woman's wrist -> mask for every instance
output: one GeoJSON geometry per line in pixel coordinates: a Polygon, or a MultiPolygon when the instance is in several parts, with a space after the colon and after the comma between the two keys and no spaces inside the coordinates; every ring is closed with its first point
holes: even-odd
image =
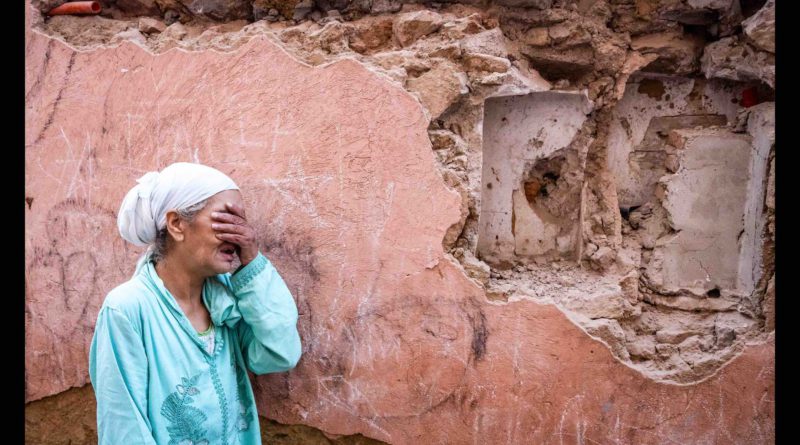
{"type": "Polygon", "coordinates": [[[231,281],[232,289],[235,294],[245,287],[254,278],[265,270],[269,262],[266,257],[259,253],[258,253],[255,259],[246,265],[242,264],[231,276],[231,281]]]}
{"type": "Polygon", "coordinates": [[[257,259],[260,254],[260,251],[256,251],[255,255],[251,255],[246,258],[242,256],[240,256],[240,266],[230,275],[234,275],[236,274],[242,270],[247,266],[257,259]]]}
{"type": "Polygon", "coordinates": [[[248,253],[242,252],[240,254],[241,268],[246,266],[251,262],[258,256],[259,252],[258,250],[254,250],[256,251],[252,253],[248,253]]]}

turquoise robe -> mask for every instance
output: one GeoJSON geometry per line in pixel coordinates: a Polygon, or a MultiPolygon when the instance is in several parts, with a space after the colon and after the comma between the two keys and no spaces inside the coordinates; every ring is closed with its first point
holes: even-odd
{"type": "Polygon", "coordinates": [[[202,297],[215,326],[215,346],[213,354],[207,353],[197,332],[156,273],[152,261],[142,261],[132,279],[112,290],[107,296],[100,310],[90,350],[89,365],[90,378],[96,394],[99,444],[163,444],[174,445],[261,444],[259,425],[253,392],[246,369],[260,375],[293,369],[301,356],[301,342],[296,326],[298,314],[296,305],[286,285],[268,259],[260,253],[256,258],[233,275],[226,274],[207,279],[204,284],[202,297]]]}

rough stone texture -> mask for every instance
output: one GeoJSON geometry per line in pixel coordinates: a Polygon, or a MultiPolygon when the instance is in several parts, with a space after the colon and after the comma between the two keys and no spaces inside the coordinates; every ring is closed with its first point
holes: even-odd
{"type": "Polygon", "coordinates": [[[720,78],[741,81],[761,80],[774,89],[775,83],[775,55],[764,51],[759,51],[738,37],[729,37],[707,45],[701,60],[703,72],[707,78],[720,78]]]}
{"type": "Polygon", "coordinates": [[[642,2],[639,3],[644,3],[657,4],[658,15],[662,18],[673,20],[686,25],[712,25],[719,22],[724,22],[725,16],[738,16],[739,0],[684,0],[682,1],[642,2]]]}
{"type": "Polygon", "coordinates": [[[188,31],[185,26],[180,23],[173,23],[166,28],[162,33],[161,38],[167,41],[178,41],[184,39],[188,35],[188,31]]]}
{"type": "Polygon", "coordinates": [[[251,2],[254,13],[255,14],[257,10],[266,15],[271,9],[275,10],[285,18],[288,19],[294,16],[296,6],[301,2],[298,0],[255,0],[251,2]]]}
{"type": "Polygon", "coordinates": [[[32,6],[41,12],[46,13],[52,9],[61,5],[67,2],[69,0],[32,0],[31,2],[32,6]]]}
{"type": "Polygon", "coordinates": [[[775,277],[774,269],[775,253],[775,229],[774,225],[775,207],[774,208],[775,178],[774,148],[770,158],[769,180],[768,180],[766,205],[767,209],[767,220],[763,256],[763,265],[765,272],[763,275],[762,280],[769,276],[761,306],[762,313],[764,317],[764,327],[767,332],[771,331],[775,329],[775,277]]]}
{"type": "Polygon", "coordinates": [[[507,71],[511,68],[511,63],[505,57],[499,57],[483,54],[466,54],[464,58],[465,65],[468,70],[472,70],[499,73],[503,73],[507,71]]]}
{"type": "Polygon", "coordinates": [[[146,38],[139,29],[130,28],[126,30],[115,35],[109,42],[113,44],[118,43],[124,41],[128,41],[137,43],[143,46],[146,45],[146,38]]]}
{"type": "Polygon", "coordinates": [[[25,443],[41,445],[97,444],[96,401],[91,385],[86,385],[78,388],[72,388],[55,395],[26,404],[25,409],[25,443]]]}
{"type": "MultiPolygon", "coordinates": [[[[300,424],[321,428],[326,436],[359,434],[393,443],[555,442],[706,443],[773,443],[772,330],[774,323],[774,146],[769,102],[752,107],[752,87],[758,81],[702,80],[695,69],[682,78],[673,73],[696,65],[696,36],[743,38],[737,2],[540,2],[546,9],[481,4],[317,1],[262,4],[265,20],[216,22],[174,0],[157,0],[169,32],[140,34],[137,19],[110,8],[104,17],[27,17],[37,31],[28,34],[28,186],[27,284],[29,401],[85,383],[85,345],[103,292],[129,275],[137,251],[116,243],[113,213],[127,185],[145,169],[195,157],[239,177],[258,217],[265,250],[286,277],[300,307],[305,360],[291,373],[256,378],[261,413],[290,425],[272,438],[303,443],[319,439],[300,424]],[[664,290],[639,271],[653,271],[672,223],[658,185],[662,176],[682,174],[690,160],[668,141],[670,131],[697,127],[702,134],[720,125],[753,143],[747,176],[764,179],[747,187],[739,269],[753,272],[754,291],[746,296],[712,288],[704,295],[664,290]],[[549,95],[582,96],[593,109],[559,149],[519,167],[524,174],[497,177],[518,186],[496,200],[514,211],[515,244],[507,260],[489,264],[477,257],[486,188],[484,155],[491,156],[493,139],[509,139],[489,118],[498,103],[540,99],[549,95]],[[434,9],[441,26],[403,46],[394,37],[393,23],[402,15],[434,9]],[[676,35],[677,43],[647,42],[653,35],[676,35]],[[547,243],[548,250],[526,248],[525,237],[547,243]],[[53,327],[76,326],[66,342],[53,327]],[[80,48],[77,53],[39,31],[80,48]],[[436,101],[439,84],[453,87],[436,101]],[[537,223],[551,232],[538,239],[537,223]]],[[[527,140],[543,129],[563,125],[533,115],[517,119],[518,138],[527,140]]],[[[773,101],[774,90],[758,83],[755,103],[773,101]]],[[[549,98],[535,105],[547,117],[555,104],[549,98]]]]}
{"type": "Polygon", "coordinates": [[[503,34],[501,28],[494,28],[492,29],[465,36],[461,41],[460,46],[463,52],[467,54],[487,54],[492,56],[506,58],[508,54],[506,39],[503,34]]]}
{"type": "Polygon", "coordinates": [[[138,27],[139,31],[146,34],[157,33],[161,33],[166,29],[166,25],[162,21],[150,18],[144,17],[139,19],[138,23],[138,27]]]}
{"type": "Polygon", "coordinates": [[[466,86],[467,80],[465,76],[449,63],[441,63],[420,76],[407,81],[407,88],[411,91],[419,94],[422,102],[430,114],[432,119],[437,117],[443,112],[461,96],[467,92],[466,86]]]}
{"type": "Polygon", "coordinates": [[[98,37],[110,40],[113,36],[125,31],[135,26],[129,23],[98,16],[81,17],[80,23],[74,19],[74,17],[63,15],[50,17],[47,23],[49,31],[56,37],[70,36],[70,41],[74,44],[83,44],[92,43],[98,39],[98,37]]]}
{"type": "Polygon", "coordinates": [[[704,42],[697,37],[674,32],[663,33],[646,35],[634,38],[631,42],[632,49],[644,55],[653,54],[657,56],[655,60],[645,67],[643,71],[681,75],[685,75],[697,70],[704,42]]]}
{"type": "Polygon", "coordinates": [[[595,293],[590,294],[578,289],[567,291],[567,295],[561,300],[561,304],[566,308],[581,313],[581,315],[592,319],[605,318],[614,319],[621,318],[632,313],[633,309],[629,302],[625,299],[620,287],[614,284],[599,288],[595,293]]]}
{"type": "Polygon", "coordinates": [[[343,435],[345,434],[331,434],[309,426],[301,424],[293,425],[284,425],[259,415],[260,426],[262,434],[262,441],[264,444],[287,445],[385,445],[385,442],[366,437],[361,434],[343,435]]]}
{"type": "Polygon", "coordinates": [[[774,331],[775,327],[775,277],[774,273],[770,278],[767,286],[762,305],[762,309],[765,319],[765,330],[770,331],[774,331]]]}
{"type": "Polygon", "coordinates": [[[114,6],[130,16],[160,16],[161,12],[159,8],[156,0],[115,0],[114,6]]]}
{"type": "Polygon", "coordinates": [[[554,0],[496,0],[496,3],[504,6],[517,7],[527,8],[544,9],[550,8],[554,0]]]}
{"type": "Polygon", "coordinates": [[[252,9],[251,0],[176,0],[179,2],[195,16],[204,16],[216,20],[228,20],[247,19],[252,13],[252,9]]]}
{"type": "Polygon", "coordinates": [[[396,18],[393,27],[394,36],[402,46],[407,46],[419,38],[435,31],[442,25],[442,19],[440,15],[434,12],[425,10],[402,14],[396,18]]]}
{"type": "Polygon", "coordinates": [[[301,0],[295,5],[292,16],[292,20],[298,21],[302,20],[308,16],[311,12],[313,8],[313,0],[301,0]]]}
{"type": "Polygon", "coordinates": [[[391,40],[393,33],[392,28],[393,24],[393,20],[389,18],[383,18],[378,21],[366,24],[357,28],[353,35],[349,40],[349,45],[353,50],[363,54],[379,48],[387,44],[391,40]]]}
{"type": "Polygon", "coordinates": [[[743,30],[749,41],[761,49],[775,54],[775,0],[767,0],[763,7],[754,15],[742,22],[743,30]]]}

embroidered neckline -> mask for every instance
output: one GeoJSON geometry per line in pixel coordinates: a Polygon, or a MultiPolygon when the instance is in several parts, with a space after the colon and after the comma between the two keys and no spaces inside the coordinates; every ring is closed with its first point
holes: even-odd
{"type": "MultiPolygon", "coordinates": [[[[149,279],[149,285],[155,288],[156,293],[159,297],[171,310],[175,316],[178,323],[181,327],[191,338],[198,347],[208,356],[213,357],[222,348],[224,341],[219,330],[213,329],[208,333],[214,335],[214,347],[211,351],[207,350],[202,333],[198,333],[196,329],[191,324],[183,311],[175,299],[163,283],[163,281],[158,275],[152,262],[145,266],[145,277],[149,279]]],[[[212,321],[211,325],[214,326],[214,315],[209,307],[206,295],[207,291],[206,284],[210,282],[207,279],[203,287],[202,294],[203,301],[211,315],[212,321]]]]}
{"type": "Polygon", "coordinates": [[[213,332],[214,330],[214,326],[213,321],[206,330],[202,332],[198,332],[198,336],[205,336],[213,332]]]}

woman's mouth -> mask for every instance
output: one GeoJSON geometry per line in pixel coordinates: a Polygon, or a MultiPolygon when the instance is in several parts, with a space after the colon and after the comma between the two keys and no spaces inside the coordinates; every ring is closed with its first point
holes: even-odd
{"type": "Polygon", "coordinates": [[[236,247],[231,244],[225,244],[221,246],[219,250],[223,257],[226,261],[233,261],[236,251],[236,247]]]}

